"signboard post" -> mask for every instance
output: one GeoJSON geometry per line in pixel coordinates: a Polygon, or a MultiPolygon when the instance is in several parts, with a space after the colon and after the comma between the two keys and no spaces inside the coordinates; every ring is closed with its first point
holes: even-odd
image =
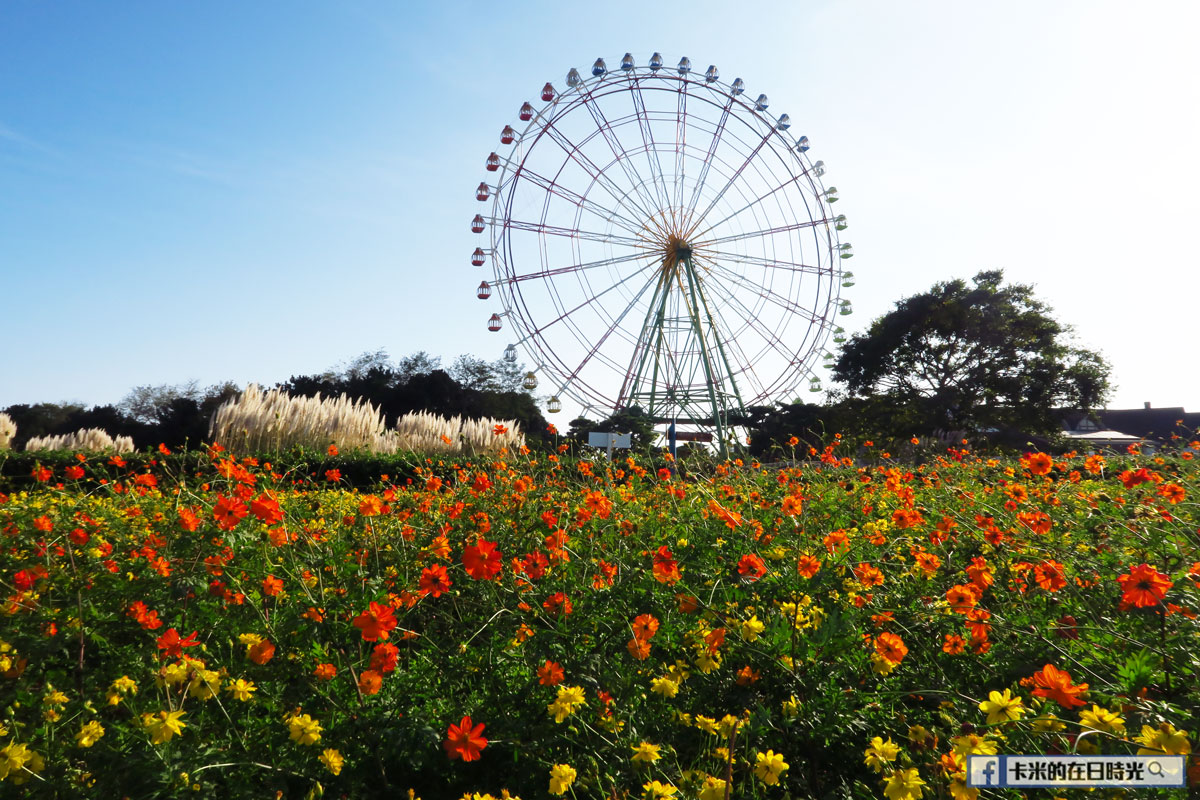
{"type": "Polygon", "coordinates": [[[613,449],[618,448],[627,449],[631,448],[631,433],[622,434],[607,432],[589,432],[588,437],[588,444],[591,446],[607,448],[608,459],[611,461],[613,457],[613,449]]]}

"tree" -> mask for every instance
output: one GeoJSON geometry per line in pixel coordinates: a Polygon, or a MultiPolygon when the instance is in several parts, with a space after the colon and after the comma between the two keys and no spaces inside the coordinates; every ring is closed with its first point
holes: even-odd
{"type": "Polygon", "coordinates": [[[1061,427],[1053,409],[1062,407],[1089,410],[1103,403],[1110,390],[1108,364],[1098,353],[1071,345],[1069,329],[1052,319],[1050,308],[1034,297],[1031,285],[1004,284],[1002,271],[980,271],[969,285],[960,279],[935,284],[929,291],[900,300],[892,311],[874,320],[866,332],[854,335],[843,347],[833,373],[834,379],[846,385],[851,398],[881,397],[906,407],[904,418],[921,428],[911,432],[927,434],[940,430],[1017,429],[1029,434],[1052,434],[1061,427]]]}

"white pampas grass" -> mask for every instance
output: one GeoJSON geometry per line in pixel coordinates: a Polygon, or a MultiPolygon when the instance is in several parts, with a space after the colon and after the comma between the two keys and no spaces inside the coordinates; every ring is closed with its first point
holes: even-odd
{"type": "Polygon", "coordinates": [[[339,449],[375,451],[385,432],[385,423],[378,410],[367,401],[353,401],[343,394],[337,398],[293,397],[277,389],[265,392],[252,383],[241,395],[228,401],[217,410],[210,425],[209,434],[212,439],[233,451],[241,453],[277,452],[298,446],[314,449],[323,449],[335,444],[339,449]]]}
{"type": "Polygon", "coordinates": [[[114,439],[104,429],[92,429],[82,429],[73,433],[42,437],[33,437],[25,445],[25,451],[46,450],[92,451],[114,451],[118,453],[133,453],[134,445],[132,438],[127,436],[118,436],[114,439]]]}
{"type": "Polygon", "coordinates": [[[295,398],[275,388],[266,392],[252,383],[240,396],[225,403],[217,411],[208,430],[212,440],[235,452],[244,453],[278,452],[296,446],[320,450],[335,444],[339,450],[390,453],[406,451],[431,454],[494,453],[503,448],[515,449],[524,445],[524,437],[517,422],[511,420],[447,418],[428,412],[404,414],[389,431],[379,411],[370,402],[350,400],[345,394],[335,398],[295,398]],[[504,431],[496,434],[497,425],[504,431]]]}
{"type": "Polygon", "coordinates": [[[10,449],[12,441],[15,437],[17,430],[16,424],[6,413],[0,413],[0,450],[10,449]]]}

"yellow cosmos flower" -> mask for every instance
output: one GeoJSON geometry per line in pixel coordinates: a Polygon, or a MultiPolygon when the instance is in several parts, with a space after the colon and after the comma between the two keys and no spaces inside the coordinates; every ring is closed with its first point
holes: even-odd
{"type": "Polygon", "coordinates": [[[555,701],[547,706],[548,711],[554,716],[556,723],[561,723],[586,703],[584,691],[581,687],[560,687],[555,701]]]}
{"type": "Polygon", "coordinates": [[[888,779],[884,788],[884,793],[889,800],[915,800],[922,797],[922,789],[926,784],[919,776],[916,768],[895,771],[888,779]]]}
{"type": "Polygon", "coordinates": [[[783,700],[781,706],[784,717],[790,719],[797,716],[801,707],[800,701],[793,695],[787,700],[783,700]]]}
{"type": "Polygon", "coordinates": [[[726,788],[726,782],[722,779],[710,776],[705,778],[698,795],[699,800],[725,800],[726,788]]]}
{"type": "Polygon", "coordinates": [[[755,642],[766,626],[755,616],[741,623],[741,634],[743,639],[748,642],[755,642]]]}
{"type": "Polygon", "coordinates": [[[975,734],[968,735],[952,739],[953,752],[960,756],[979,755],[992,755],[997,753],[997,743],[989,740],[975,734]]]}
{"type": "Polygon", "coordinates": [[[776,754],[773,750],[769,750],[765,753],[756,753],[756,763],[753,774],[768,785],[774,785],[778,783],[780,775],[790,767],[784,760],[782,754],[776,754]]]}
{"type": "Polygon", "coordinates": [[[322,726],[308,714],[299,715],[293,714],[286,719],[289,729],[290,739],[306,746],[315,743],[321,739],[322,726]]]}
{"type": "Polygon", "coordinates": [[[142,726],[150,733],[152,742],[156,744],[161,744],[169,741],[173,736],[180,735],[186,726],[182,719],[186,712],[182,711],[161,711],[156,714],[142,714],[142,726]]]}
{"type": "Polygon", "coordinates": [[[219,688],[221,683],[221,676],[217,671],[201,668],[194,671],[189,686],[189,696],[205,701],[211,699],[219,688]]]}
{"type": "Polygon", "coordinates": [[[651,798],[655,800],[662,798],[672,798],[677,794],[678,790],[675,786],[668,784],[664,784],[657,780],[654,780],[643,785],[644,792],[651,798]]]}
{"type": "Polygon", "coordinates": [[[1174,725],[1164,722],[1156,729],[1148,725],[1143,725],[1141,734],[1135,740],[1145,746],[1137,750],[1137,755],[1155,755],[1159,754],[1178,755],[1190,754],[1191,750],[1187,732],[1174,729],[1174,725]]]}
{"type": "Polygon", "coordinates": [[[0,749],[0,781],[9,779],[15,784],[23,784],[28,780],[31,774],[38,773],[44,770],[45,764],[41,755],[29,749],[27,745],[13,741],[4,747],[0,749]]]}
{"type": "Polygon", "coordinates": [[[877,736],[870,741],[870,745],[864,752],[865,756],[864,763],[878,773],[882,771],[885,766],[896,759],[899,753],[899,746],[892,742],[890,736],[886,741],[877,736]]]}
{"type": "Polygon", "coordinates": [[[69,697],[60,691],[54,689],[51,685],[47,684],[47,693],[43,698],[43,703],[49,705],[61,705],[65,704],[69,701],[69,697]]]}
{"type": "Polygon", "coordinates": [[[694,723],[697,728],[707,733],[717,735],[718,731],[717,721],[713,718],[697,714],[694,718],[694,723]]]}
{"type": "Polygon", "coordinates": [[[344,763],[344,759],[338,750],[330,748],[323,751],[319,759],[329,772],[335,775],[339,775],[342,770],[344,763]]]}
{"type": "Polygon", "coordinates": [[[677,696],[679,689],[679,683],[667,677],[654,678],[651,682],[651,689],[654,693],[666,698],[671,698],[677,696]]]}
{"type": "Polygon", "coordinates": [[[75,738],[78,746],[82,748],[89,748],[104,735],[105,731],[104,727],[97,721],[93,720],[86,723],[81,727],[80,731],[75,734],[75,738]]]}
{"type": "Polygon", "coordinates": [[[226,687],[226,691],[232,695],[234,699],[244,702],[250,701],[252,695],[257,689],[256,685],[251,681],[239,678],[232,682],[226,687]]]}
{"type": "Polygon", "coordinates": [[[1086,709],[1080,712],[1080,720],[1085,727],[1095,730],[1120,734],[1125,734],[1125,720],[1117,713],[1108,710],[1094,704],[1091,709],[1086,709]]]}
{"type": "Polygon", "coordinates": [[[1012,697],[1010,689],[1005,689],[1003,693],[996,691],[991,691],[988,700],[979,703],[979,709],[987,714],[987,721],[990,726],[1001,722],[1018,720],[1024,715],[1025,711],[1021,697],[1012,697]]]}
{"type": "Polygon", "coordinates": [[[550,774],[549,789],[551,793],[555,795],[564,795],[569,787],[573,784],[577,775],[576,770],[570,766],[565,764],[555,764],[551,769],[550,774]]]}
{"type": "Polygon", "coordinates": [[[633,753],[631,760],[638,764],[652,764],[661,758],[660,745],[653,744],[644,741],[639,744],[632,747],[633,753]]]}

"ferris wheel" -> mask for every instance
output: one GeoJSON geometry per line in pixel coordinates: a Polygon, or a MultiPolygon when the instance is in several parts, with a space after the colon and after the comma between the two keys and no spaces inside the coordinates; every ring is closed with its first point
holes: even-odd
{"type": "Polygon", "coordinates": [[[672,69],[656,52],[645,66],[626,53],[615,70],[598,58],[587,77],[571,68],[561,90],[546,82],[538,103],[524,102],[485,163],[488,175],[475,192],[485,209],[473,218],[471,231],[488,237],[472,253],[473,266],[491,266],[492,277],[479,283],[478,298],[498,297],[503,308],[487,320],[490,331],[511,331],[504,358],[515,362],[519,348],[537,368],[525,376],[526,389],[546,380],[552,392],[546,410],[557,412],[565,396],[590,409],[640,408],[656,422],[675,421],[714,429],[723,441],[731,416],[747,407],[791,398],[801,384],[819,392],[818,362],[833,366],[826,340],[845,341],[836,318],[852,311],[840,289],[853,285],[853,274],[842,268],[853,249],[838,239],[846,217],[833,211],[838,189],[823,185],[824,162],[809,160],[809,138],[791,134],[789,116],[768,114],[768,96],[747,94],[742,78],[723,83],[715,65],[696,73],[685,56],[672,69]]]}

